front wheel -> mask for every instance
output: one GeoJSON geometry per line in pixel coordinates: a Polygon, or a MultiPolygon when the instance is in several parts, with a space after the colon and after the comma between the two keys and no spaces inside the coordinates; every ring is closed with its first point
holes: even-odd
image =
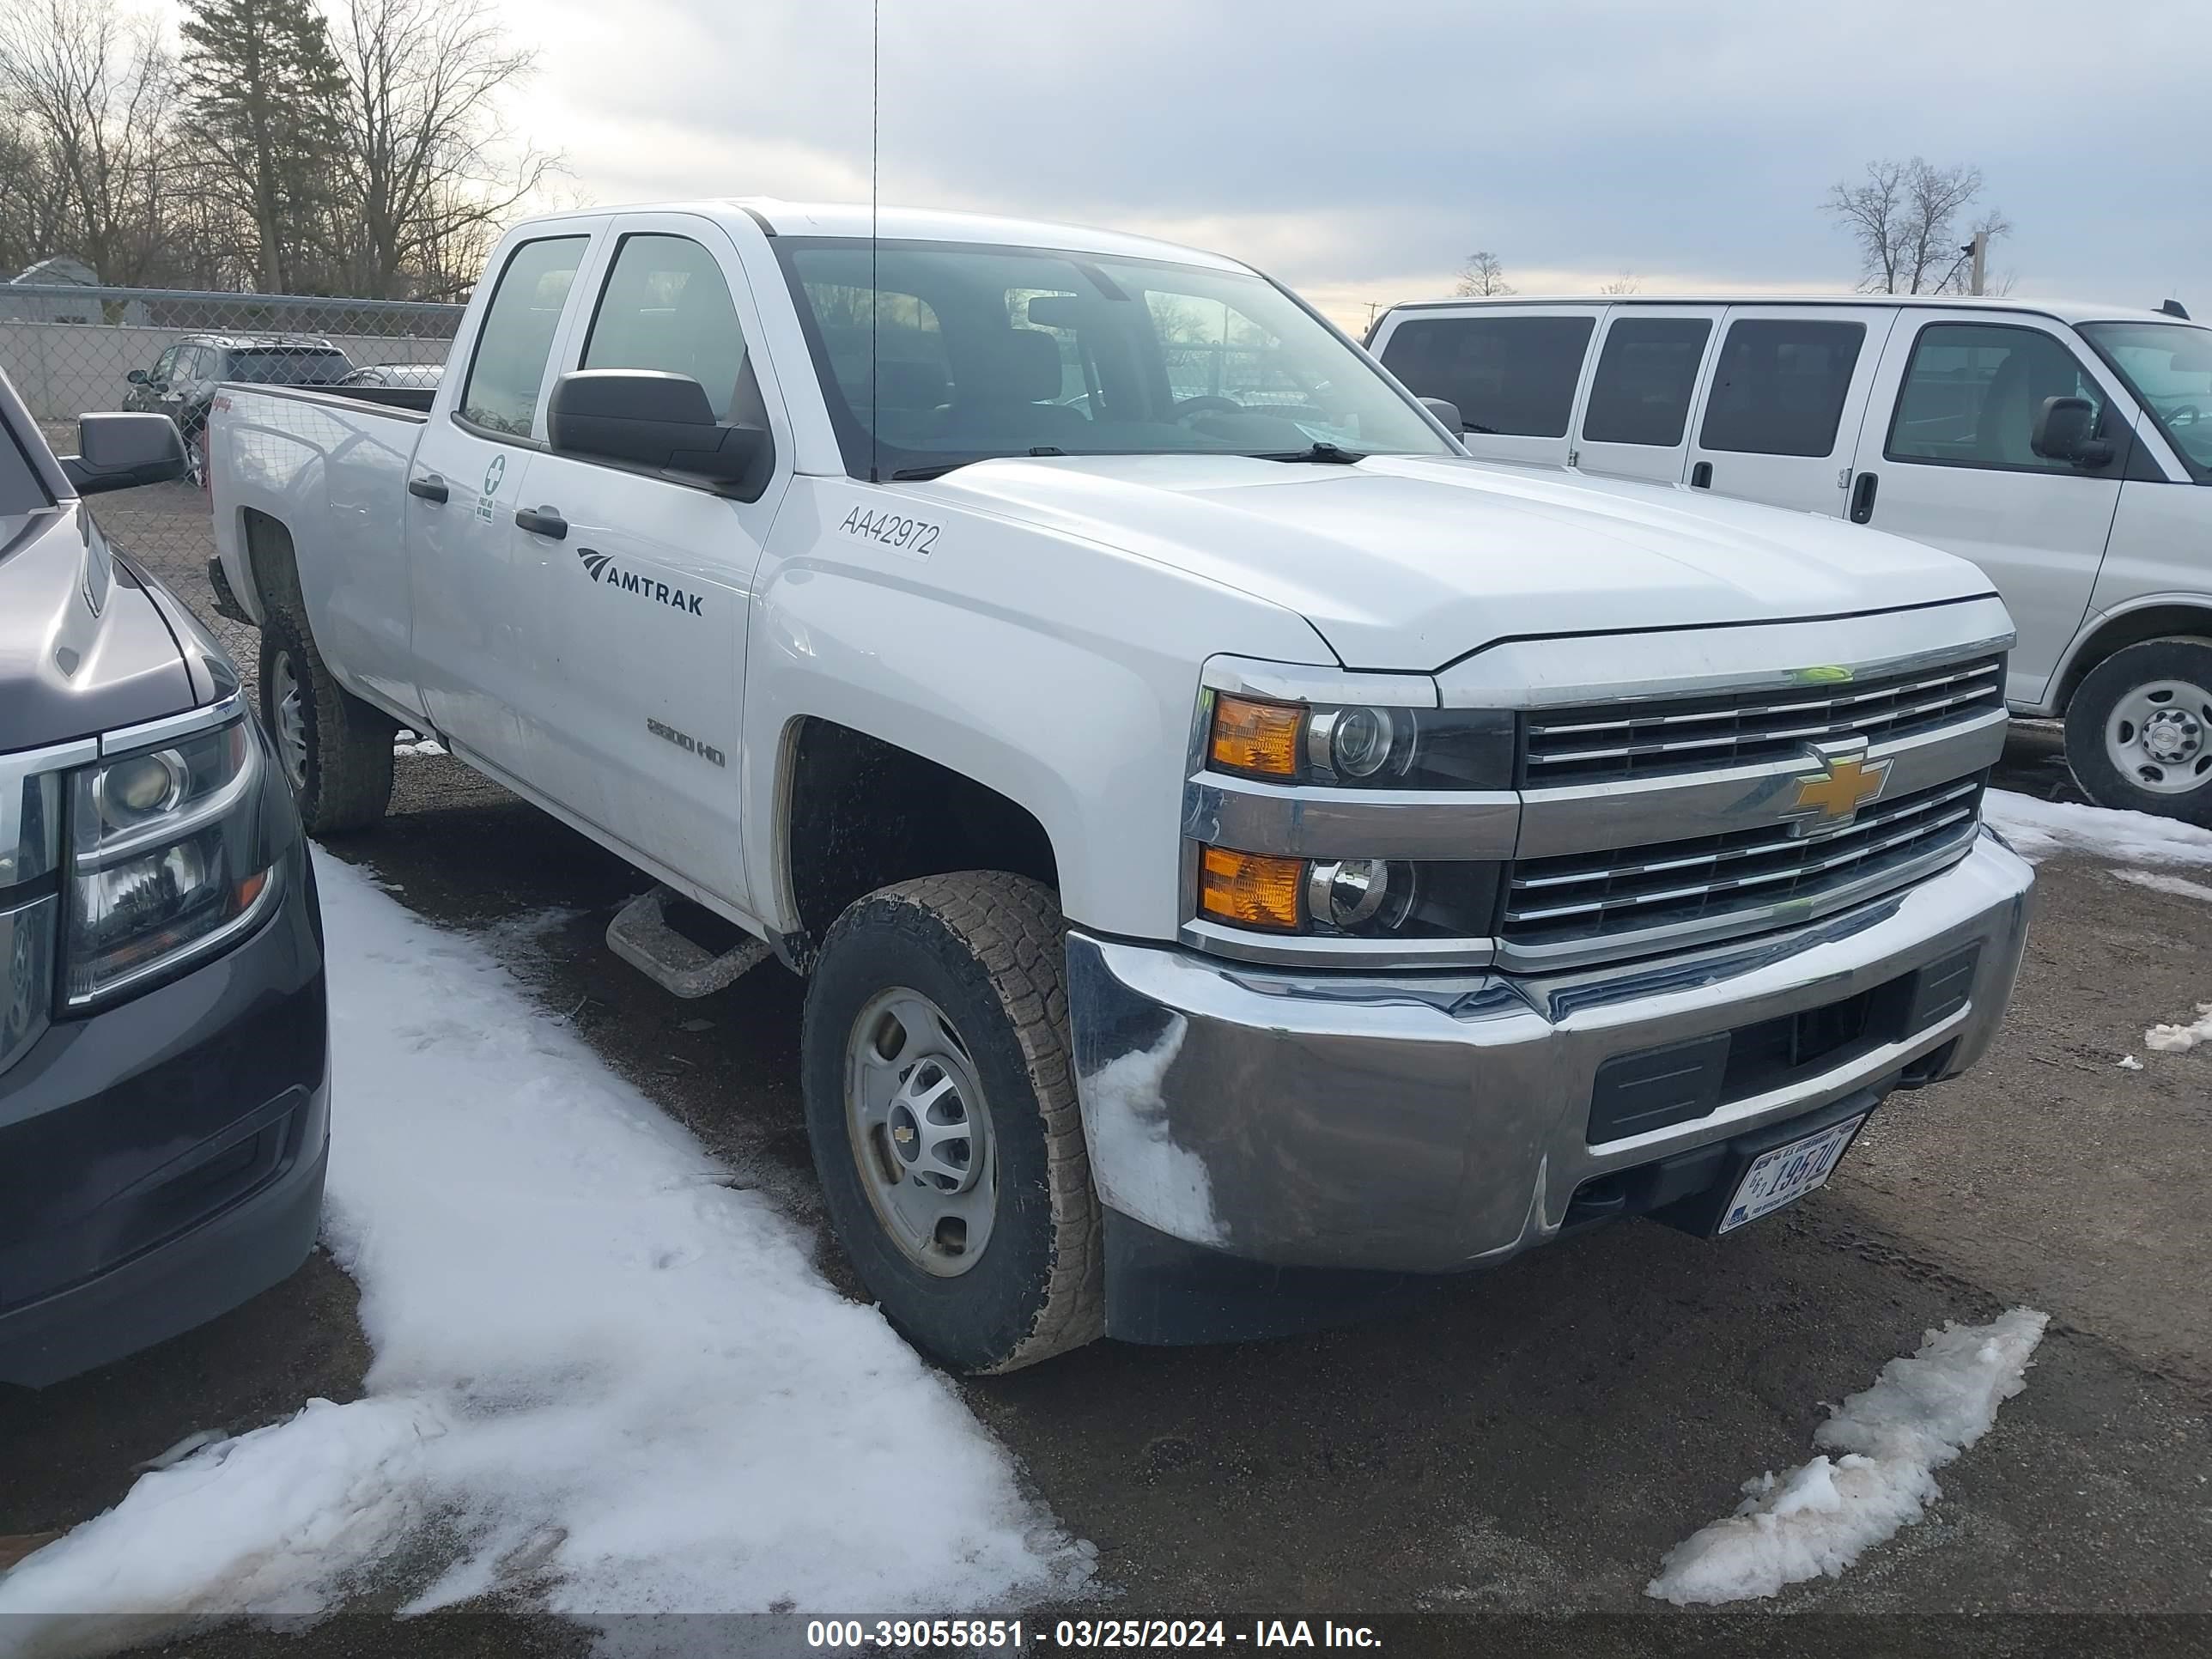
{"type": "Polygon", "coordinates": [[[1092,1340],[1103,1331],[1098,1205],[1091,1185],[1069,1050],[1062,922],[1054,895],[1037,882],[1000,872],[963,872],[896,884],[856,901],[829,931],[808,992],[801,1047],[808,1131],[831,1224],[860,1276],[888,1316],[915,1344],[950,1366],[974,1373],[1015,1370],[1092,1340]]]}
{"type": "Polygon", "coordinates": [[[2171,817],[2201,824],[2212,824],[2212,641],[2169,637],[2138,643],[2115,653],[2087,674],[2068,707],[2065,721],[2066,751],[2070,769],[2081,788],[2099,805],[2171,817]]]}

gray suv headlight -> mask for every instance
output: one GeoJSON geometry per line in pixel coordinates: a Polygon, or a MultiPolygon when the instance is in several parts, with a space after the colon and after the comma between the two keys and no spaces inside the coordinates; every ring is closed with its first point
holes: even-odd
{"type": "Polygon", "coordinates": [[[279,872],[264,851],[260,825],[264,750],[243,713],[222,726],[110,757],[75,774],[71,803],[67,933],[64,953],[64,1002],[80,1008],[205,953],[248,929],[273,901],[279,872]]]}

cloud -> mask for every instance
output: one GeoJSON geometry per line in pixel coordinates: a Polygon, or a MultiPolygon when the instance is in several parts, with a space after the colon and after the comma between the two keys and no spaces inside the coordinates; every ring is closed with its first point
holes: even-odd
{"type": "Polygon", "coordinates": [[[1007,8],[1001,0],[883,0],[880,102],[873,101],[866,0],[506,0],[516,33],[541,46],[544,74],[517,117],[569,156],[581,189],[602,202],[695,193],[865,194],[872,120],[883,199],[1126,226],[1215,246],[1310,289],[1351,296],[1409,282],[1433,293],[1474,246],[1496,250],[1524,290],[1558,275],[1584,289],[1631,269],[1655,292],[1682,277],[1728,288],[1848,286],[1856,258],[1818,204],[1828,185],[1887,153],[1977,163],[2018,233],[1995,258],[2028,292],[2070,291],[2143,304],[2177,292],[2212,309],[2212,224],[2197,209],[2202,174],[2188,146],[2172,142],[2172,112],[2202,106],[2201,66],[2212,53],[2212,9],[2173,0],[2137,5],[2125,30],[2081,29],[2077,6],[2030,0],[1995,11],[1869,0],[1850,11],[1712,0],[1693,10],[1574,0],[1450,5],[1379,0],[1351,12],[1321,0],[1231,5],[1130,0],[1110,9],[1007,8]]]}

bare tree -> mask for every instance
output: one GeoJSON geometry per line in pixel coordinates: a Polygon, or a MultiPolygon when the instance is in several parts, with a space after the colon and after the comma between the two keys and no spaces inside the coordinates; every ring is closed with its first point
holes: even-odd
{"type": "Polygon", "coordinates": [[[1460,275],[1456,289],[1458,295],[1471,296],[1494,296],[1512,295],[1516,290],[1505,280],[1501,262],[1489,251],[1477,251],[1470,255],[1460,275]]]}
{"type": "Polygon", "coordinates": [[[1624,269],[1613,279],[1600,285],[1598,293],[1604,295],[1629,295],[1641,292],[1642,280],[1638,275],[1624,269]]]}
{"type": "Polygon", "coordinates": [[[558,159],[512,143],[500,119],[497,94],[534,69],[534,53],[509,48],[494,15],[483,0],[349,0],[331,33],[349,84],[343,117],[351,210],[359,216],[351,275],[357,291],[368,297],[453,298],[473,282],[485,253],[516,208],[559,167],[558,159]]]}
{"type": "Polygon", "coordinates": [[[1939,167],[1916,155],[1908,161],[1884,160],[1868,163],[1863,183],[1840,182],[1832,186],[1822,209],[1840,222],[1861,248],[1863,290],[1890,294],[1939,294],[1961,291],[1968,261],[1963,248],[1969,234],[1986,234],[1993,242],[2012,228],[1999,211],[1989,210],[1964,234],[1957,228],[1961,216],[1980,199],[1984,182],[1979,168],[1966,165],[1939,167]]]}
{"type": "Polygon", "coordinates": [[[20,163],[44,175],[44,183],[33,185],[56,241],[47,252],[74,252],[109,283],[144,282],[167,256],[161,224],[170,178],[176,67],[161,45],[158,24],[149,17],[125,17],[110,0],[0,0],[0,102],[13,109],[20,163]]]}

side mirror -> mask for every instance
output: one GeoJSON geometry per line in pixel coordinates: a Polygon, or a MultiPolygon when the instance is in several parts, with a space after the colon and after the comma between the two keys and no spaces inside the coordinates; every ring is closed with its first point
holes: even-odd
{"type": "Polygon", "coordinates": [[[1466,430],[1460,410],[1455,404],[1440,398],[1425,397],[1418,400],[1456,437],[1466,430]]]}
{"type": "Polygon", "coordinates": [[[764,488],[774,458],[770,434],[763,428],[717,422],[701,383],[690,377],[660,371],[633,369],[586,369],[563,374],[556,383],[548,408],[549,447],[557,453],[606,462],[670,477],[678,482],[699,482],[746,500],[757,499],[764,488]]]}
{"type": "Polygon", "coordinates": [[[143,369],[131,369],[126,376],[126,382],[132,385],[144,385],[148,383],[149,377],[147,370],[143,369]]]}
{"type": "Polygon", "coordinates": [[[2094,436],[2096,410],[2089,400],[2080,397],[2056,396],[2045,399],[2036,415],[2030,435],[2030,447],[2036,455],[2087,467],[2102,466],[2112,459],[2112,447],[2094,436]]]}
{"type": "Polygon", "coordinates": [[[155,413],[100,412],[83,415],[79,422],[79,455],[58,458],[64,471],[80,497],[172,481],[184,477],[186,468],[182,438],[176,425],[167,416],[155,413]]]}

